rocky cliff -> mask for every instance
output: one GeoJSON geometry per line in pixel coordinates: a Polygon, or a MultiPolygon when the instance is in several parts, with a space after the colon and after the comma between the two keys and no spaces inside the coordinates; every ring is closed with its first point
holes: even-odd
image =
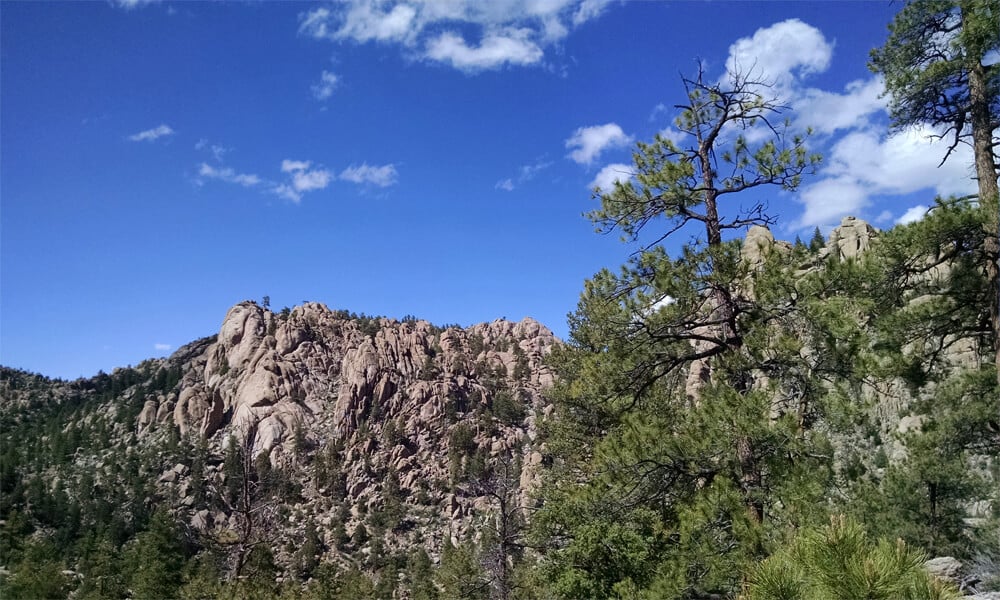
{"type": "MultiPolygon", "coordinates": [[[[262,469],[282,482],[281,491],[247,499],[267,507],[266,537],[278,563],[289,565],[304,536],[317,537],[325,560],[351,561],[421,546],[435,559],[445,542],[475,537],[485,519],[493,519],[498,477],[508,502],[519,508],[529,503],[539,472],[538,423],[548,409],[543,393],[553,378],[542,360],[558,341],[549,330],[529,317],[519,322],[500,320],[468,327],[438,327],[422,320],[360,317],[313,302],[277,312],[247,300],[230,308],[217,335],[185,346],[168,359],[151,361],[90,380],[50,386],[48,404],[71,406],[78,425],[108,438],[108,446],[74,449],[73,460],[90,471],[96,488],[115,484],[116,461],[133,452],[141,453],[155,483],[155,496],[197,535],[231,544],[251,514],[242,514],[230,483],[239,476],[263,485],[262,469]],[[236,453],[250,466],[240,474],[236,453]]],[[[42,404],[24,377],[5,377],[4,418],[42,404]]]]}

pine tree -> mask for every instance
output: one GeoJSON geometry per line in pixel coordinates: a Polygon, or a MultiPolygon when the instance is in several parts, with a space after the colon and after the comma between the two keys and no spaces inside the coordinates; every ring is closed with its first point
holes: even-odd
{"type": "Polygon", "coordinates": [[[180,584],[178,576],[186,560],[180,541],[180,536],[172,519],[167,513],[161,511],[155,513],[150,521],[148,529],[137,536],[134,541],[126,550],[123,559],[123,570],[129,574],[128,584],[134,598],[150,598],[159,597],[166,598],[175,597],[180,584]]]}
{"type": "Polygon", "coordinates": [[[406,583],[411,600],[438,600],[439,594],[433,580],[433,566],[430,558],[422,548],[415,548],[407,558],[406,572],[406,583]]]}
{"type": "Polygon", "coordinates": [[[223,467],[225,478],[225,490],[215,495],[222,501],[226,513],[230,515],[234,527],[224,532],[215,541],[228,549],[230,562],[228,576],[230,580],[240,580],[251,561],[260,558],[260,551],[268,548],[279,533],[273,525],[277,517],[278,500],[273,496],[273,490],[267,487],[272,475],[271,466],[266,452],[254,455],[254,436],[241,431],[238,438],[235,434],[229,436],[223,467]],[[263,475],[265,480],[259,478],[263,475]]]}
{"type": "Polygon", "coordinates": [[[826,242],[819,228],[820,227],[816,227],[810,240],[809,245],[809,251],[813,253],[813,254],[817,253],[824,248],[826,242]]]}
{"type": "Polygon", "coordinates": [[[897,536],[934,554],[948,554],[965,558],[985,551],[967,508],[977,502],[999,502],[997,476],[983,467],[1000,461],[1000,428],[995,417],[1000,411],[1000,394],[992,364],[993,335],[989,314],[989,281],[981,266],[985,250],[982,209],[959,202],[939,202],[923,220],[885,232],[865,256],[865,270],[857,273],[859,287],[852,293],[872,299],[870,366],[860,373],[863,377],[901,382],[915,399],[903,411],[918,424],[895,439],[905,450],[905,456],[857,479],[848,507],[876,534],[897,536]]]}
{"type": "Polygon", "coordinates": [[[441,563],[434,576],[434,580],[440,587],[442,591],[440,596],[441,600],[486,600],[489,596],[489,581],[485,576],[477,558],[479,553],[476,545],[470,541],[464,543],[457,546],[453,545],[450,540],[446,540],[442,550],[441,563]]]}
{"type": "Polygon", "coordinates": [[[534,522],[542,540],[556,540],[543,561],[548,579],[562,597],[601,597],[646,592],[661,598],[730,593],[739,586],[741,567],[765,553],[770,534],[784,522],[813,520],[829,474],[829,453],[821,436],[811,429],[821,391],[812,374],[824,354],[806,352],[825,343],[811,325],[813,300],[797,292],[788,256],[762,248],[764,264],[751,265],[743,259],[740,244],[723,239],[723,232],[770,222],[761,204],[730,215],[725,204],[737,193],[765,185],[794,189],[819,158],[809,155],[802,138],[787,135],[777,122],[779,106],[762,95],[770,91],[744,74],[731,74],[726,86],[706,83],[702,75],[685,81],[688,101],[674,125],[691,140],[687,147],[660,136],[634,153],[635,181],[621,182],[600,196],[602,207],[591,215],[601,230],[619,229],[627,242],[651,238],[617,274],[604,270],[587,283],[577,312],[570,317],[571,342],[553,354],[562,381],[556,392],[558,417],[547,445],[555,455],[544,506],[534,522]],[[702,237],[671,257],[659,243],[680,232],[695,233],[702,227],[702,237]],[[754,147],[740,133],[766,123],[771,137],[754,147]],[[731,139],[720,136],[721,131],[736,131],[731,139]]]}
{"type": "Polygon", "coordinates": [[[126,588],[124,579],[120,571],[120,559],[118,551],[108,537],[91,532],[82,545],[80,562],[78,567],[82,575],[82,581],[74,596],[79,599],[96,600],[126,596],[126,588]]]}
{"type": "Polygon", "coordinates": [[[10,575],[0,582],[0,597],[13,600],[34,600],[38,598],[59,598],[66,597],[71,588],[71,580],[63,574],[66,566],[57,558],[61,552],[49,541],[44,539],[29,542],[25,545],[21,559],[12,569],[10,575]]]}
{"type": "MultiPolygon", "coordinates": [[[[884,76],[890,100],[890,113],[894,126],[899,129],[926,124],[943,132],[938,137],[948,139],[949,146],[942,160],[942,165],[961,142],[969,143],[973,147],[979,206],[983,209],[984,259],[981,264],[987,274],[990,318],[994,339],[1000,339],[1000,196],[998,189],[1000,157],[997,152],[1000,141],[996,135],[1000,121],[1000,63],[987,59],[1000,50],[1000,35],[996,26],[1000,19],[1000,2],[996,0],[923,0],[908,3],[901,9],[890,26],[890,35],[885,45],[871,52],[870,69],[884,76]]],[[[994,349],[996,376],[1000,383],[1000,343],[994,349]]]]}

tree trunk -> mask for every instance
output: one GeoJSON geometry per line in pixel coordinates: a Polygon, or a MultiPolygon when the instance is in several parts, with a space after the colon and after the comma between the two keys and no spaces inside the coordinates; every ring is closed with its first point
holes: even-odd
{"type": "Polygon", "coordinates": [[[737,456],[739,461],[741,474],[741,486],[749,516],[754,523],[759,524],[764,521],[764,507],[759,497],[753,497],[761,488],[761,476],[752,444],[748,437],[742,435],[737,437],[736,444],[737,456]]]}
{"type": "MultiPolygon", "coordinates": [[[[762,481],[752,440],[747,435],[739,435],[735,441],[741,476],[740,484],[748,514],[753,522],[757,524],[762,523],[764,518],[764,508],[760,499],[754,497],[761,487],[762,481]]],[[[727,351],[738,351],[742,346],[742,340],[736,321],[737,310],[732,291],[726,284],[717,284],[714,291],[716,310],[720,311],[722,323],[720,328],[727,351]]],[[[705,191],[706,218],[705,223],[709,247],[720,247],[722,243],[721,230],[717,204],[717,192],[714,188],[714,176],[707,150],[702,148],[701,156],[703,172],[703,184],[705,191]]],[[[741,394],[748,394],[751,388],[750,378],[747,373],[735,373],[734,387],[741,394]]]]}
{"type": "Polygon", "coordinates": [[[1000,385],[1000,262],[1000,200],[994,154],[992,148],[992,133],[990,125],[990,100],[987,89],[985,68],[982,64],[980,56],[971,56],[969,68],[970,116],[972,132],[974,156],[978,186],[979,203],[986,216],[984,224],[985,232],[984,249],[986,256],[986,271],[991,299],[989,308],[990,320],[993,336],[997,380],[1000,385]]]}

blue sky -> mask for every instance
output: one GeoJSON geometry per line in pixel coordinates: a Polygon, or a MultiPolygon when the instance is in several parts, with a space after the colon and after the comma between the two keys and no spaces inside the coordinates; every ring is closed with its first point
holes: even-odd
{"type": "Polygon", "coordinates": [[[622,2],[599,0],[422,1],[386,2],[355,0],[335,4],[150,2],[6,3],[0,4],[0,171],[0,363],[70,379],[168,354],[186,342],[216,332],[229,305],[269,295],[274,309],[314,299],[334,308],[399,317],[410,314],[441,324],[535,317],[561,336],[587,276],[623,262],[632,249],[597,233],[582,214],[597,205],[589,190],[627,172],[633,145],[669,128],[682,93],[680,78],[702,61],[713,78],[732,65],[753,64],[775,82],[795,127],[814,126],[813,147],[824,154],[825,165],[795,193],[767,191],[779,238],[808,237],[816,225],[827,230],[849,213],[883,227],[918,216],[936,195],[971,191],[969,155],[960,154],[936,169],[943,152],[920,130],[889,134],[879,80],[866,70],[868,50],[882,43],[897,5],[884,2],[622,2]]]}

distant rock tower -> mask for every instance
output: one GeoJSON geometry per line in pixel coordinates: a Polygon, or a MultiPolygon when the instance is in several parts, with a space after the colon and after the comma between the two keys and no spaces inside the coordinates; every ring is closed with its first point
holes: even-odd
{"type": "Polygon", "coordinates": [[[869,248],[873,239],[878,236],[878,231],[866,222],[853,216],[848,216],[843,218],[841,225],[834,229],[827,243],[827,250],[841,260],[852,259],[856,258],[869,248]]]}

